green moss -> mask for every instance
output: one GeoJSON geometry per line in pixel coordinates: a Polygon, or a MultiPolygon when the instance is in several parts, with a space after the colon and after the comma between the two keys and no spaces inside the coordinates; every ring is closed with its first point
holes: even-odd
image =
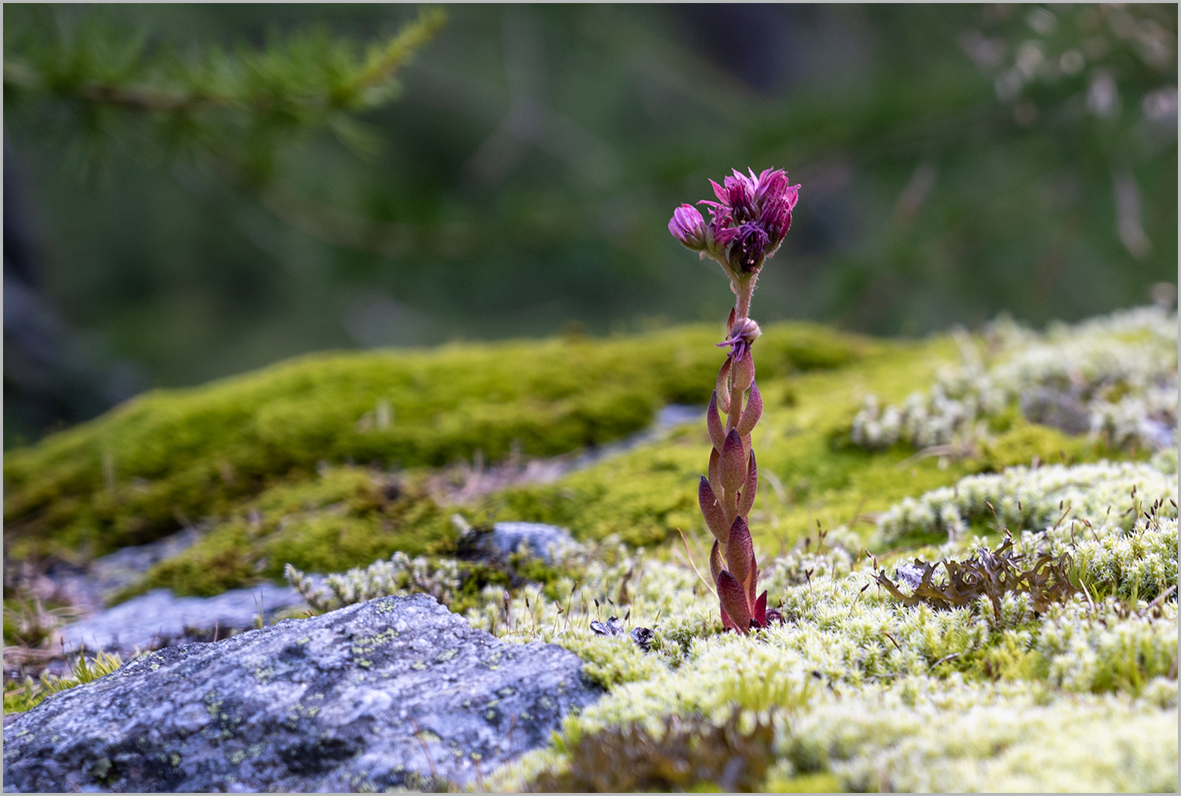
{"type": "Polygon", "coordinates": [[[840,779],[834,775],[826,773],[815,773],[780,778],[773,776],[769,778],[765,788],[765,792],[788,793],[808,793],[841,792],[845,790],[840,779]]]}
{"type": "Polygon", "coordinates": [[[1036,460],[1042,463],[1071,462],[1089,462],[1112,456],[1112,452],[1103,443],[1090,441],[1085,437],[1067,435],[1056,429],[1027,422],[1017,415],[1008,419],[1004,426],[1004,431],[983,445],[981,471],[997,471],[1011,465],[1027,465],[1036,460]]]}
{"type": "MultiPolygon", "coordinates": [[[[1101,453],[1092,443],[1017,419],[974,457],[951,460],[919,455],[902,445],[875,454],[839,441],[866,392],[872,391],[890,402],[927,383],[957,350],[950,338],[937,337],[921,342],[862,342],[857,359],[834,343],[826,357],[804,357],[799,339],[821,351],[823,335],[793,328],[792,336],[767,334],[758,342],[759,384],[766,398],[764,416],[754,435],[762,484],[751,520],[752,533],[763,550],[783,550],[824,527],[847,525],[867,537],[876,514],[904,497],[953,483],[963,476],[1032,460],[1093,459],[1101,453]],[[809,364],[845,365],[838,370],[786,375],[795,360],[809,364]]],[[[451,552],[456,535],[447,518],[454,509],[443,509],[419,486],[423,474],[392,478],[374,469],[323,466],[316,475],[295,475],[250,497],[226,504],[227,520],[182,557],[160,564],[135,591],[164,584],[184,594],[208,594],[261,577],[280,578],[286,562],[304,571],[333,572],[366,565],[399,549],[411,555],[451,552]]],[[[697,504],[697,482],[707,463],[710,445],[702,422],[684,426],[660,443],[646,445],[550,483],[510,488],[463,510],[474,523],[521,519],[569,527],[577,538],[594,542],[615,535],[630,546],[656,546],[674,537],[679,527],[691,536],[706,534],[697,504]]],[[[557,573],[539,571],[520,574],[533,582],[550,583],[557,573]]],[[[940,542],[942,538],[905,538],[903,546],[940,542]]],[[[478,591],[460,595],[460,605],[476,604],[478,591]]],[[[549,387],[563,395],[577,386],[572,382],[549,387]]],[[[476,413],[480,405],[469,397],[462,411],[476,413]]],[[[709,389],[713,372],[696,374],[709,389]]],[[[996,531],[981,520],[979,532],[996,531]]],[[[539,352],[557,344],[540,343],[539,352]]],[[[446,422],[460,423],[458,413],[446,422]]]]}
{"type": "MultiPolygon", "coordinates": [[[[863,532],[873,526],[866,518],[904,496],[950,483],[988,463],[980,461],[941,463],[932,458],[909,461],[914,451],[900,448],[877,454],[833,443],[834,432],[847,426],[865,390],[888,396],[901,395],[932,378],[935,369],[954,353],[950,339],[936,338],[924,343],[877,343],[866,348],[861,359],[839,371],[796,375],[789,381],[764,372],[759,358],[760,389],[767,397],[763,418],[753,437],[762,482],[750,523],[757,542],[774,551],[815,531],[817,520],[827,527],[858,522],[855,527],[863,532]],[[770,399],[789,394],[791,401],[770,399]]],[[[663,443],[642,448],[549,484],[514,488],[499,495],[499,517],[565,525],[580,539],[601,539],[614,534],[633,546],[663,543],[680,528],[689,533],[706,532],[697,504],[697,484],[708,460],[710,446],[703,422],[686,428],[663,443]]]]}
{"type": "MultiPolygon", "coordinates": [[[[238,499],[257,494],[276,479],[308,477],[318,462],[370,462],[404,467],[441,465],[481,450],[488,461],[502,458],[517,444],[526,455],[546,456],[612,440],[647,426],[658,407],[669,402],[704,403],[723,355],[714,345],[717,329],[701,326],[594,342],[549,341],[449,345],[436,350],[311,355],[198,388],[153,391],[95,420],[49,437],[37,446],[10,452],[4,462],[6,531],[11,553],[81,550],[94,555],[152,540],[175,529],[181,520],[227,513],[238,499]]],[[[760,343],[760,373],[778,377],[796,369],[838,367],[854,360],[862,342],[807,324],[770,325],[760,343]]]]}
{"type": "Polygon", "coordinates": [[[231,517],[200,538],[191,548],[154,566],[143,579],[117,596],[118,602],[157,587],[167,587],[179,595],[210,596],[266,578],[279,581],[288,562],[305,571],[330,573],[388,558],[397,550],[415,556],[453,547],[456,533],[445,512],[412,479],[403,487],[400,481],[357,467],[327,468],[309,480],[275,486],[254,499],[238,503],[231,517]]]}
{"type": "Polygon", "coordinates": [[[23,682],[7,681],[4,686],[3,708],[4,714],[23,712],[39,704],[51,694],[90,682],[108,674],[121,667],[123,662],[117,653],[109,655],[100,651],[93,659],[80,655],[73,664],[70,674],[64,677],[59,677],[43,672],[38,682],[27,676],[23,682]]]}

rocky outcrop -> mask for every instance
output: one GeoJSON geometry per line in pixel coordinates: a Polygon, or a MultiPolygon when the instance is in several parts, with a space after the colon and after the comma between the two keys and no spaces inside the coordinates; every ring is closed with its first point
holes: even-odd
{"type": "Polygon", "coordinates": [[[423,790],[447,781],[478,784],[483,773],[547,741],[565,714],[595,702],[603,692],[584,678],[580,658],[552,644],[507,644],[475,629],[427,596],[386,597],[305,620],[289,620],[218,642],[171,647],[137,658],[109,676],[50,697],[4,729],[4,790],[216,791],[221,790],[344,791],[403,787],[423,790]]]}
{"type": "Polygon", "coordinates": [[[67,625],[58,632],[67,650],[118,651],[127,658],[132,651],[156,649],[198,639],[213,640],[217,637],[227,637],[243,629],[253,627],[260,618],[267,619],[280,610],[300,605],[304,601],[295,590],[264,583],[249,589],[231,590],[210,598],[174,596],[168,589],[156,589],[101,612],[88,619],[67,625]]]}

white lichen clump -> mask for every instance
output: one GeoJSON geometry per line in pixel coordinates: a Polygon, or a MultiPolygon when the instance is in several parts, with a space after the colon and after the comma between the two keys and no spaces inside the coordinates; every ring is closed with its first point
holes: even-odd
{"type": "MultiPolygon", "coordinates": [[[[587,629],[596,609],[581,588],[572,588],[570,602],[546,604],[538,591],[509,599],[501,632],[516,640],[542,639],[565,645],[588,660],[588,671],[612,688],[600,702],[565,720],[562,741],[497,771],[487,784],[493,788],[520,789],[541,770],[561,770],[578,739],[606,728],[634,722],[659,735],[666,716],[699,714],[719,724],[737,709],[774,720],[776,762],[767,778],[768,789],[788,789],[793,777],[822,770],[851,790],[1175,790],[1177,786],[1177,695],[1176,510],[1166,499],[1177,492],[1175,466],[1159,459],[1155,464],[1102,465],[1023,470],[960,485],[970,501],[995,498],[1016,516],[1037,519],[1038,530],[1021,535],[1018,546],[1027,552],[1053,547],[1072,556],[1087,590],[1038,614],[1025,594],[1005,594],[999,620],[986,600],[948,611],[904,607],[874,585],[869,560],[858,561],[841,545],[796,550],[768,565],[766,581],[787,622],[747,638],[719,632],[714,599],[685,568],[649,560],[634,591],[629,623],[657,629],[651,652],[643,652],[626,637],[597,637],[587,629]],[[1068,496],[1079,506],[1072,538],[1069,519],[1055,523],[1068,496]]],[[[613,566],[598,569],[586,585],[599,596],[612,594],[612,579],[636,571],[638,559],[622,555],[613,566]]],[[[954,488],[917,500],[935,517],[933,506],[954,505],[967,516],[954,488]]],[[[944,554],[965,553],[976,539],[945,543],[944,554]]]]}
{"type": "Polygon", "coordinates": [[[458,561],[443,558],[431,559],[422,556],[411,559],[399,550],[388,561],[379,560],[365,568],[355,568],[343,573],[330,574],[321,579],[305,574],[289,563],[285,568],[285,578],[312,608],[319,611],[327,611],[385,596],[427,593],[445,605],[450,604],[461,583],[458,561]]]}
{"type": "Polygon", "coordinates": [[[1177,314],[1158,307],[1145,307],[1116,313],[1074,325],[1052,324],[1042,336],[1003,318],[986,327],[984,352],[965,332],[957,336],[963,360],[959,366],[942,370],[928,392],[911,394],[901,405],[882,406],[875,394],[867,396],[850,429],[853,442],[869,449],[884,449],[901,441],[920,449],[943,446],[964,450],[988,435],[988,422],[1015,405],[1028,420],[1106,439],[1113,447],[1163,449],[1176,445],[1178,391],[1177,314]]]}
{"type": "Polygon", "coordinates": [[[1015,532],[1028,529],[1049,532],[1054,539],[1076,535],[1080,524],[1101,535],[1113,530],[1130,531],[1140,513],[1157,502],[1161,516],[1177,516],[1175,500],[1178,488],[1177,473],[1163,472],[1157,463],[1097,463],[1072,466],[1010,467],[1002,473],[967,476],[953,486],[934,490],[918,498],[906,498],[880,516],[875,546],[888,547],[908,535],[945,533],[953,540],[967,531],[971,521],[986,517],[1015,532]]]}
{"type": "MultiPolygon", "coordinates": [[[[971,477],[891,508],[881,520],[884,539],[917,530],[960,528],[993,506],[1017,529],[1020,550],[1067,552],[1085,591],[1038,614],[1027,594],[1004,594],[998,618],[987,599],[948,611],[904,606],[874,584],[871,559],[856,556],[854,535],[840,528],[769,563],[763,577],[786,622],[744,637],[723,631],[709,584],[686,566],[610,541],[594,550],[572,547],[553,560],[556,567],[572,574],[546,586],[487,587],[466,614],[471,624],[509,641],[558,643],[582,656],[587,674],[610,690],[597,704],[566,718],[558,741],[486,776],[484,788],[518,790],[543,770],[561,771],[580,738],[610,727],[634,722],[659,735],[666,717],[700,715],[719,725],[738,709],[747,725],[760,715],[775,726],[774,757],[766,787],[789,789],[793,777],[823,771],[847,790],[1175,790],[1177,786],[1177,538],[1175,457],[1161,456],[1149,463],[1013,468],[1003,474],[971,477]],[[645,650],[629,633],[641,627],[654,631],[645,650]],[[595,632],[614,616],[625,632],[615,635],[595,632]]],[[[450,599],[460,589],[458,561],[395,558],[326,578],[318,588],[298,570],[287,573],[293,584],[323,608],[387,594],[426,591],[450,599]]],[[[965,554],[979,539],[962,534],[940,548],[946,556],[965,554]]]]}
{"type": "MultiPolygon", "coordinates": [[[[1047,553],[1064,562],[1072,585],[1038,608],[1029,594],[1007,591],[994,607],[987,597],[947,610],[899,601],[875,582],[875,570],[901,561],[863,555],[857,535],[840,526],[773,560],[758,551],[769,601],[786,620],[745,636],[723,631],[712,583],[682,560],[680,546],[654,553],[609,540],[595,548],[573,547],[554,556],[558,579],[513,589],[490,585],[465,605],[470,624],[511,642],[556,642],[583,658],[586,673],[609,690],[602,700],[565,720],[554,742],[482,777],[483,789],[523,790],[541,771],[565,771],[582,741],[602,730],[635,723],[658,737],[671,715],[723,724],[738,710],[742,727],[769,720],[775,735],[765,789],[789,791],[821,774],[845,790],[992,791],[1172,791],[1178,788],[1177,454],[1165,447],[1149,462],[1027,466],[963,478],[957,484],[901,501],[882,514],[870,549],[878,551],[935,541],[934,557],[964,559],[1008,529],[1026,562],[1047,553]]],[[[984,433],[988,416],[1019,407],[1045,421],[1051,404],[1066,412],[1066,395],[1086,410],[1056,421],[1086,420],[1084,431],[1108,435],[1113,444],[1160,445],[1153,422],[1176,427],[1176,316],[1159,310],[1139,310],[1037,335],[1012,324],[993,325],[991,364],[971,363],[905,405],[859,415],[862,444],[881,445],[890,435],[924,447],[984,433]]],[[[397,555],[390,561],[325,578],[321,586],[292,568],[287,575],[309,602],[322,609],[378,596],[424,590],[449,603],[463,587],[460,562],[397,555]]],[[[708,574],[708,562],[698,554],[695,567],[708,574]]]]}

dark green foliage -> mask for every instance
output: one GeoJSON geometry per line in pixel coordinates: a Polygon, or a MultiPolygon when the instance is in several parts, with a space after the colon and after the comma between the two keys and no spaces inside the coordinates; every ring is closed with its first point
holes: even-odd
{"type": "Polygon", "coordinates": [[[240,45],[231,51],[214,42],[200,48],[147,37],[142,30],[125,27],[118,15],[87,9],[34,6],[5,14],[9,33],[5,40],[4,79],[7,100],[14,103],[33,102],[55,114],[67,113],[70,125],[83,129],[94,146],[111,136],[125,136],[146,120],[154,130],[135,137],[136,146],[152,149],[162,141],[169,151],[207,154],[230,180],[258,187],[273,177],[281,146],[290,142],[295,134],[327,126],[348,145],[365,147],[365,137],[348,114],[379,107],[399,92],[392,75],[441,28],[446,16],[437,8],[386,41],[372,44],[365,50],[321,26],[281,39],[271,35],[264,50],[240,45]]]}
{"type": "Polygon", "coordinates": [[[1028,594],[1037,613],[1045,612],[1051,603],[1064,602],[1081,591],[1070,580],[1072,562],[1068,554],[1028,556],[1014,553],[1012,537],[1007,537],[995,553],[983,547],[976,555],[961,561],[946,560],[933,564],[916,559],[909,569],[908,580],[912,579],[917,582],[907,595],[881,571],[875,574],[876,581],[905,605],[912,606],[924,603],[943,610],[969,606],[981,597],[987,597],[991,603],[997,621],[1001,621],[1001,601],[1006,593],[1028,594]],[[946,570],[946,578],[936,580],[939,563],[946,570]]]}
{"type": "MultiPolygon", "coordinates": [[[[691,6],[469,4],[448,7],[449,23],[398,77],[406,89],[400,101],[347,117],[375,132],[376,154],[331,124],[306,146],[277,154],[252,143],[246,160],[274,157],[277,191],[264,196],[227,180],[216,168],[159,168],[156,145],[113,147],[106,183],[83,191],[71,167],[89,147],[88,115],[67,113],[64,102],[17,102],[20,90],[6,91],[6,134],[35,191],[52,271],[47,287],[68,322],[106,342],[112,356],[134,362],[152,385],[186,386],[314,349],[557,332],[573,319],[595,332],[639,326],[641,316],[680,321],[718,317],[727,303],[717,271],[686,260],[664,225],[687,191],[709,190],[705,178],[730,168],[782,166],[803,185],[788,247],[762,277],[755,303],[758,318],[811,317],[883,333],[916,332],[981,321],[1004,309],[1025,320],[1071,319],[1142,301],[1151,283],[1176,280],[1176,123],[1144,114],[1176,84],[1175,5],[1049,7],[903,4],[770,5],[751,11],[766,23],[763,43],[716,47],[718,25],[701,25],[699,14],[733,22],[738,12],[691,6]],[[1041,48],[1042,62],[1018,96],[998,98],[996,86],[1028,42],[1041,48]],[[1119,113],[1102,118],[1086,108],[1090,81],[1105,69],[1116,83],[1119,113]],[[728,69],[732,57],[775,66],[753,91],[728,69]],[[1097,44],[1080,73],[1059,75],[1060,55],[1097,44]],[[1058,19],[1054,33],[1042,36],[1026,19],[1049,13],[1058,19]],[[515,137],[525,107],[540,113],[533,135],[515,137]],[[1134,256],[1120,236],[1139,225],[1152,248],[1133,243],[1134,256]],[[986,67],[973,62],[983,36],[997,59],[986,67]]],[[[317,26],[346,41],[384,43],[415,11],[399,4],[173,4],[69,7],[61,17],[111,14],[115,43],[146,42],[136,53],[172,47],[184,57],[245,40],[293,65],[327,64],[321,88],[361,57],[338,58],[339,43],[286,46],[317,26]]],[[[70,39],[33,19],[46,8],[13,3],[5,7],[6,58],[20,60],[37,47],[71,52],[70,39]]],[[[90,57],[89,70],[117,73],[126,59],[90,57]]],[[[45,432],[25,426],[26,441],[45,432]]]]}
{"type": "Polygon", "coordinates": [[[755,792],[761,790],[768,767],[776,760],[773,753],[774,727],[770,720],[759,718],[748,733],[739,731],[740,712],[735,711],[727,721],[718,726],[698,715],[686,718],[673,715],[665,718],[663,732],[656,738],[641,724],[631,723],[580,736],[571,748],[569,769],[559,774],[544,772],[529,786],[533,792],[679,792],[717,789],[722,792],[755,792]]]}
{"type": "MultiPolygon", "coordinates": [[[[499,461],[517,445],[525,455],[548,456],[614,440],[648,426],[659,407],[672,401],[704,403],[722,354],[711,345],[718,333],[706,327],[694,327],[631,338],[586,342],[511,343],[453,346],[429,352],[385,352],[310,356],[199,388],[149,393],[92,422],[52,436],[36,447],[5,456],[5,518],[8,543],[41,550],[49,543],[97,554],[156,539],[185,521],[229,512],[239,499],[258,494],[278,479],[306,480],[320,461],[376,463],[383,467],[438,466],[482,452],[487,461],[499,461]]],[[[856,340],[802,325],[771,326],[761,341],[760,373],[773,378],[801,365],[837,366],[856,357],[856,340]]],[[[337,531],[310,524],[302,533],[309,538],[337,531]]],[[[285,560],[307,567],[296,556],[285,560]]]]}

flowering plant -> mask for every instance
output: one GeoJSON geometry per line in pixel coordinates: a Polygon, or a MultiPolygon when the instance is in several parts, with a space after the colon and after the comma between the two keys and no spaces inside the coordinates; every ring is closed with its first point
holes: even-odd
{"type": "Polygon", "coordinates": [[[762,331],[749,316],[750,301],[762,264],[775,253],[789,228],[800,186],[790,185],[785,171],[767,169],[757,176],[736,171],[720,185],[710,180],[718,201],[702,200],[712,215],[708,223],[692,205],[684,204],[675,210],[669,225],[670,233],[687,248],[717,260],[729,278],[737,301],[728,318],[728,337],[717,345],[729,348],[707,410],[707,425],[713,445],[708,470],[699,483],[699,503],[709,529],[715,537],[710,556],[710,572],[716,584],[724,626],[742,633],[783,619],[777,611],[766,609],[767,591],[756,597],[758,573],[747,517],[752,508],[758,484],[757,467],[750,436],[762,413],[762,401],[756,383],[751,347],[762,331]]]}

